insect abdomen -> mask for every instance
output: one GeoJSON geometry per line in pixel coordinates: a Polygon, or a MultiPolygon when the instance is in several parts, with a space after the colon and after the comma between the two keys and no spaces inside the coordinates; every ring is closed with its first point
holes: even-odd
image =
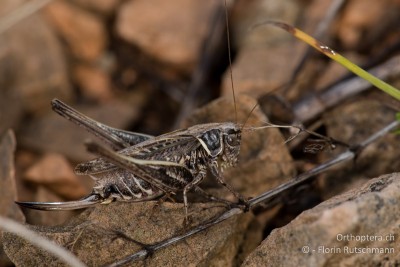
{"type": "Polygon", "coordinates": [[[132,173],[126,170],[118,168],[118,169],[97,174],[93,177],[96,181],[94,188],[94,193],[98,194],[105,198],[113,197],[119,200],[129,201],[142,200],[147,200],[155,198],[159,196],[163,193],[160,189],[142,179],[138,178],[132,173]]]}

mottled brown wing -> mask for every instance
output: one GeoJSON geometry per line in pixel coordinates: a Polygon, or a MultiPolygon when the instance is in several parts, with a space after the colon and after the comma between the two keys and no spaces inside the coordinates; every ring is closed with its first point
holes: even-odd
{"type": "MultiPolygon", "coordinates": [[[[117,153],[137,159],[152,160],[175,162],[179,157],[190,154],[191,151],[198,148],[200,144],[194,136],[176,136],[172,138],[168,136],[164,136],[161,138],[156,138],[142,142],[137,145],[118,151],[117,153]]],[[[108,171],[111,171],[120,168],[102,158],[99,158],[83,163],[76,165],[75,172],[80,175],[93,175],[108,171]]],[[[152,165],[153,169],[157,168],[156,164],[152,165]]]]}

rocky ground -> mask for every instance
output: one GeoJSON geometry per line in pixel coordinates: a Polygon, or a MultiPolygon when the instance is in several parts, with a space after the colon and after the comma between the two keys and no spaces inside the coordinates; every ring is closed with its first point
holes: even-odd
{"type": "MultiPolygon", "coordinates": [[[[109,264],[141,249],[129,239],[117,238],[116,230],[142,243],[154,243],[185,231],[183,205],[178,202],[103,205],[80,212],[43,212],[20,209],[13,201],[65,201],[78,199],[90,193],[93,183],[90,177],[76,177],[72,167],[94,156],[85,151],[84,142],[92,136],[51,111],[50,100],[57,97],[90,117],[113,127],[154,135],[205,122],[235,121],[226,32],[225,9],[222,0],[172,0],[53,0],[31,14],[19,18],[27,9],[28,2],[40,5],[40,0],[2,0],[0,6],[0,214],[18,221],[70,250],[89,266],[109,264]]],[[[244,123],[255,104],[260,103],[246,123],[250,126],[262,125],[267,120],[277,123],[299,124],[352,146],[358,144],[393,121],[400,103],[350,75],[344,68],[313,51],[284,31],[267,26],[249,30],[255,24],[268,20],[284,21],[313,35],[356,63],[370,70],[395,86],[400,87],[399,33],[400,1],[394,0],[310,1],[239,0],[227,1],[233,81],[236,98],[237,120],[244,123]]],[[[399,135],[391,133],[381,138],[361,151],[353,161],[342,164],[293,189],[271,203],[230,219],[181,243],[166,248],[137,264],[151,266],[348,266],[400,266],[399,217],[399,135]]],[[[245,196],[254,197],[281,184],[344,151],[344,147],[330,148],[328,144],[314,141],[301,136],[289,143],[284,142],[289,133],[275,128],[244,133],[239,165],[225,172],[226,181],[245,196]],[[314,154],[304,153],[312,145],[314,154]]],[[[3,232],[1,239],[0,266],[63,265],[59,260],[12,234],[3,232]]],[[[223,209],[215,203],[198,203],[196,195],[191,195],[190,211],[194,225],[216,215],[223,209]]],[[[201,185],[210,193],[232,200],[233,196],[209,179],[201,185]]]]}

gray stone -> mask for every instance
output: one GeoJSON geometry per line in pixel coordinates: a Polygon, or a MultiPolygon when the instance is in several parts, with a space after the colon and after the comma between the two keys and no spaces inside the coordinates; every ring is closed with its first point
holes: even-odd
{"type": "Polygon", "coordinates": [[[324,202],[312,209],[304,212],[286,226],[273,230],[257,249],[250,254],[242,266],[396,266],[400,264],[399,220],[400,208],[398,204],[400,197],[400,173],[394,173],[373,179],[360,188],[342,194],[324,202]]]}

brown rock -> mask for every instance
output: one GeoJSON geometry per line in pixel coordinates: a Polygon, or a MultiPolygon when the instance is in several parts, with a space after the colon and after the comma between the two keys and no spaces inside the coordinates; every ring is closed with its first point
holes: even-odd
{"type": "Polygon", "coordinates": [[[232,32],[232,42],[237,44],[239,49],[247,47],[251,48],[264,46],[265,47],[272,44],[276,44],[282,41],[290,40],[292,37],[283,31],[277,28],[267,26],[254,29],[252,27],[259,23],[269,20],[274,20],[283,21],[292,25],[296,20],[300,13],[300,4],[296,1],[291,0],[287,1],[259,0],[255,0],[250,2],[245,0],[239,0],[232,11],[232,17],[230,25],[230,29],[232,32]]]}
{"type": "Polygon", "coordinates": [[[346,193],[324,202],[312,209],[304,212],[289,224],[273,231],[253,253],[249,255],[242,266],[381,266],[394,266],[399,263],[399,255],[400,243],[398,239],[398,227],[399,221],[397,215],[400,211],[400,207],[397,203],[400,196],[400,176],[397,172],[371,180],[361,188],[346,193]]]}
{"type": "MultiPolygon", "coordinates": [[[[142,203],[113,203],[109,205],[100,205],[87,210],[64,226],[54,227],[45,227],[31,226],[30,228],[68,248],[89,266],[100,266],[114,262],[138,251],[140,247],[131,241],[117,236],[114,231],[119,231],[137,241],[147,244],[158,242],[182,232],[182,222],[184,214],[182,204],[163,203],[161,207],[155,207],[156,202],[144,202],[142,203]]],[[[248,214],[235,217],[224,222],[219,225],[175,245],[164,248],[145,260],[146,266],[208,266],[212,265],[219,266],[232,266],[245,230],[252,216],[248,214]]],[[[36,248],[27,242],[9,233],[5,237],[5,250],[17,266],[24,265],[52,265],[59,264],[59,261],[44,251],[36,248]]],[[[199,223],[217,214],[222,209],[214,208],[210,209],[211,204],[191,204],[190,209],[193,221],[199,223]]],[[[143,262],[130,263],[130,266],[142,266],[143,262]]]]}
{"type": "Polygon", "coordinates": [[[101,69],[97,67],[80,64],[74,68],[74,76],[77,84],[80,88],[82,93],[86,98],[95,100],[100,101],[104,101],[108,100],[112,97],[110,76],[106,72],[101,69]]]}
{"type": "Polygon", "coordinates": [[[88,194],[86,189],[78,177],[74,173],[73,169],[69,162],[61,154],[50,153],[45,155],[34,165],[28,169],[24,176],[25,180],[39,185],[43,185],[58,195],[66,199],[75,200],[83,197],[88,194]]]}
{"type": "MultiPolygon", "coordinates": [[[[13,202],[17,200],[17,191],[15,179],[14,160],[14,155],[16,144],[14,133],[10,130],[5,133],[5,134],[0,136],[0,196],[1,194],[0,203],[0,216],[3,216],[7,218],[13,219],[19,222],[25,222],[25,217],[22,213],[17,204],[13,202]]],[[[1,245],[0,247],[0,266],[9,266],[10,262],[6,255],[4,254],[3,247],[1,245]]],[[[2,236],[3,232],[0,228],[0,245],[4,242],[3,241],[2,236]]]]}
{"type": "Polygon", "coordinates": [[[190,73],[196,64],[199,50],[206,33],[208,25],[214,10],[219,1],[208,0],[204,1],[189,0],[179,0],[169,1],[155,0],[151,1],[143,0],[128,1],[121,6],[117,17],[116,30],[121,37],[127,41],[137,46],[146,54],[184,73],[190,73]]]}
{"type": "Polygon", "coordinates": [[[375,1],[373,0],[354,0],[349,2],[343,12],[343,14],[338,26],[338,35],[345,48],[350,49],[356,49],[367,44],[372,44],[389,29],[391,24],[396,23],[399,15],[399,4],[392,0],[375,1]]]}
{"type": "Polygon", "coordinates": [[[122,0],[73,0],[75,3],[85,8],[86,9],[97,12],[104,15],[110,15],[114,12],[121,1],[122,0]]]}
{"type": "MultiPolygon", "coordinates": [[[[279,29],[269,26],[260,27],[249,31],[249,29],[257,23],[268,20],[278,20],[293,24],[297,17],[299,12],[299,5],[297,1],[280,1],[259,0],[253,1],[249,5],[248,1],[240,1],[232,18],[232,29],[235,40],[239,47],[239,51],[233,67],[233,77],[236,93],[248,94],[254,97],[258,97],[271,91],[284,84],[290,78],[291,72],[296,65],[301,56],[300,48],[294,41],[291,35],[279,29]]],[[[223,79],[223,91],[225,95],[231,94],[231,80],[230,73],[226,72],[223,79]]]]}
{"type": "MultiPolygon", "coordinates": [[[[300,59],[302,54],[298,45],[287,41],[276,46],[266,47],[256,47],[242,50],[239,54],[232,68],[233,74],[234,87],[237,94],[247,94],[253,97],[257,98],[274,90],[285,84],[290,78],[292,71],[300,59]]],[[[231,95],[231,78],[227,71],[224,75],[223,84],[223,95],[231,95]]]]}
{"type": "Polygon", "coordinates": [[[32,201],[35,197],[35,195],[37,188],[25,182],[22,174],[31,166],[36,162],[38,158],[37,154],[36,154],[29,150],[19,149],[15,155],[16,180],[17,187],[18,193],[18,201],[32,201]]]}
{"type": "Polygon", "coordinates": [[[65,40],[69,46],[73,54],[79,59],[89,61],[93,61],[99,58],[104,51],[107,44],[107,34],[103,24],[98,17],[66,1],[54,1],[45,8],[45,14],[52,24],[65,40]]]}
{"type": "MultiPolygon", "coordinates": [[[[16,127],[20,118],[24,111],[35,112],[41,112],[48,105],[48,101],[56,96],[66,99],[71,98],[70,85],[67,77],[65,60],[63,56],[59,42],[49,27],[42,19],[40,14],[34,14],[16,24],[7,31],[3,33],[0,39],[0,83],[1,87],[0,94],[0,131],[4,131],[7,127],[11,126],[16,127]]],[[[6,0],[0,2],[0,14],[7,15],[25,2],[23,1],[16,1],[6,0]]]]}
{"type": "MultiPolygon", "coordinates": [[[[247,131],[245,130],[242,135],[242,141],[238,167],[230,168],[225,170],[224,175],[228,183],[244,195],[248,197],[253,197],[260,193],[272,188],[278,185],[294,175],[295,171],[292,159],[285,145],[281,133],[276,129],[263,129],[265,130],[247,131]]],[[[235,112],[233,103],[225,97],[214,101],[196,111],[186,122],[185,126],[211,122],[220,122],[235,121],[235,112]]],[[[245,95],[238,95],[236,101],[238,116],[238,122],[243,123],[256,103],[254,99],[245,95]]],[[[247,122],[246,127],[256,126],[268,119],[257,108],[247,122]]]]}

